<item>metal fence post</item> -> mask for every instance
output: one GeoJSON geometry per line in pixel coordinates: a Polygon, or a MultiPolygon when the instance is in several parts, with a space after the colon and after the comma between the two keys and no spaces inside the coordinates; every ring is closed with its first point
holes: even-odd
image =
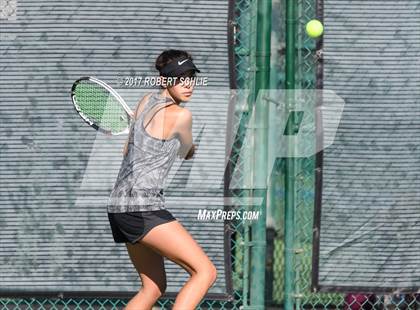
{"type": "Polygon", "coordinates": [[[266,218],[267,188],[268,184],[267,179],[268,145],[268,104],[262,100],[257,100],[259,91],[270,88],[270,63],[271,41],[271,17],[272,5],[271,0],[258,0],[257,15],[256,52],[256,77],[254,94],[255,102],[255,120],[254,137],[255,141],[253,158],[254,162],[253,166],[255,178],[253,192],[258,191],[258,196],[263,196],[264,198],[259,210],[259,219],[253,222],[252,233],[253,244],[252,248],[251,271],[251,301],[252,309],[265,310],[265,277],[266,255],[266,218]]]}
{"type": "MultiPolygon", "coordinates": [[[[287,156],[285,159],[286,164],[285,179],[285,229],[284,233],[285,239],[285,276],[284,299],[285,297],[284,308],[290,310],[294,308],[294,222],[294,209],[295,203],[294,199],[295,191],[295,159],[293,155],[294,146],[289,143],[287,146],[287,156]]],[[[290,94],[291,90],[295,88],[295,44],[296,22],[296,0],[287,0],[286,3],[286,90],[286,100],[287,105],[286,110],[286,115],[293,118],[291,124],[295,123],[294,117],[290,112],[293,108],[293,95],[290,94]]],[[[295,126],[288,126],[286,134],[292,134],[295,126]]]]}

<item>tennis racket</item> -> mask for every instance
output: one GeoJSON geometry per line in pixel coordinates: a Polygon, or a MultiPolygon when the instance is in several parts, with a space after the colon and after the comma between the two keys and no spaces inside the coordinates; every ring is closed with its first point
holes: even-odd
{"type": "Polygon", "coordinates": [[[117,92],[104,82],[98,79],[91,77],[82,77],[73,83],[71,91],[71,98],[76,111],[85,122],[96,130],[109,135],[116,135],[128,133],[134,114],[132,110],[128,106],[123,99],[117,92]]]}

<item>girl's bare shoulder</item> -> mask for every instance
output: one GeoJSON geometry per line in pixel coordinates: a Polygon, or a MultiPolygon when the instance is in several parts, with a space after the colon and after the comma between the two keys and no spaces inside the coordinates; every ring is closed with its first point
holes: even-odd
{"type": "Polygon", "coordinates": [[[139,116],[144,109],[146,102],[148,102],[150,98],[153,94],[154,93],[148,93],[141,98],[137,104],[135,115],[135,118],[138,119],[139,117],[139,116]]]}
{"type": "Polygon", "coordinates": [[[192,118],[192,114],[191,112],[188,108],[180,106],[177,106],[175,112],[176,112],[178,117],[184,120],[188,120],[191,116],[192,118]]]}

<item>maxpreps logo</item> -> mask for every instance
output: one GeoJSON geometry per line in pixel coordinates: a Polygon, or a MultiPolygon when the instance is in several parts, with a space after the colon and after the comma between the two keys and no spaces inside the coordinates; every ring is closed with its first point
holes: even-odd
{"type": "Polygon", "coordinates": [[[197,219],[201,221],[222,220],[231,220],[235,219],[240,220],[258,220],[260,213],[260,211],[232,211],[234,210],[227,211],[220,209],[215,210],[199,209],[197,215],[197,219]]]}

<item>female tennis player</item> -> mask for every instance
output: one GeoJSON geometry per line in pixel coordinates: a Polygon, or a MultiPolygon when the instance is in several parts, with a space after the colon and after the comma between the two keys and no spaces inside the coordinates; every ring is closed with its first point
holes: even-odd
{"type": "Polygon", "coordinates": [[[165,208],[163,191],[165,179],[177,155],[185,159],[191,159],[196,149],[192,141],[192,113],[178,103],[190,100],[194,87],[193,83],[184,82],[180,83],[181,78],[194,77],[196,72],[200,72],[194,64],[189,53],[179,50],[166,50],[157,57],[155,65],[161,77],[177,77],[176,85],[167,85],[144,96],[138,105],[134,114],[135,119],[131,124],[128,139],[123,151],[124,157],[116,182],[110,196],[110,202],[107,206],[114,242],[126,244],[129,256],[141,279],[142,288],[128,303],[125,310],[142,310],[151,309],[161,295],[166,291],[166,277],[163,256],[180,265],[189,273],[190,277],[177,296],[172,310],[194,310],[215,281],[217,272],[215,266],[197,243],[178,220],[165,208]]]}

